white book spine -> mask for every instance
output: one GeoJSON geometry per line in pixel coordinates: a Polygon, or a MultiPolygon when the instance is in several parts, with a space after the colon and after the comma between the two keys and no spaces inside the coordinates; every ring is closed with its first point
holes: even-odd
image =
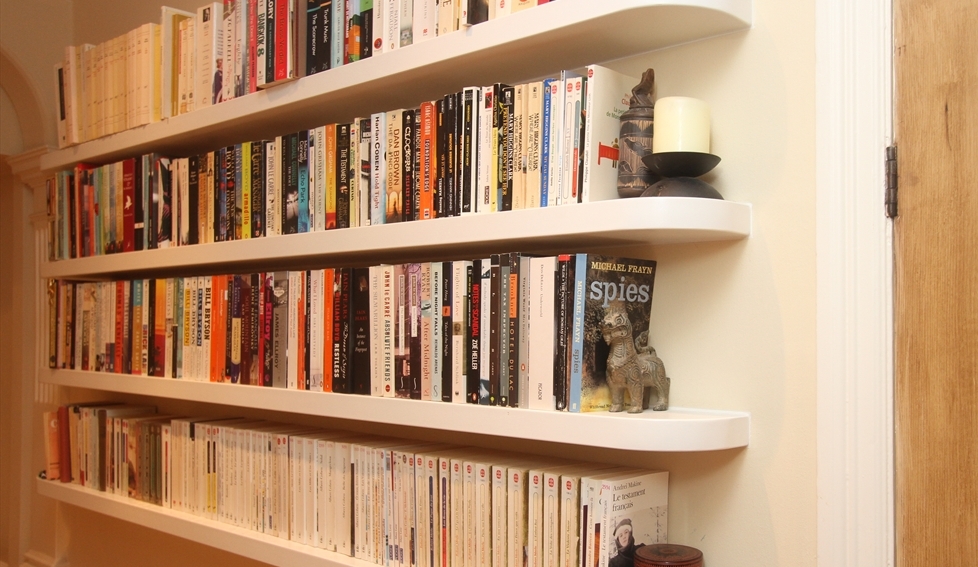
{"type": "Polygon", "coordinates": [[[309,326],[310,330],[309,344],[310,352],[310,390],[322,392],[324,387],[323,348],[323,324],[324,270],[320,269],[310,270],[310,310],[309,314],[310,322],[309,326]]]}
{"type": "Polygon", "coordinates": [[[414,4],[423,0],[399,0],[399,5],[397,41],[399,47],[404,47],[413,43],[414,22],[414,4]]]}
{"type": "Polygon", "coordinates": [[[382,338],[383,334],[382,325],[381,266],[370,266],[368,270],[369,302],[368,315],[370,323],[370,389],[371,395],[379,397],[383,395],[383,378],[381,370],[382,360],[382,338]]]}
{"type": "Polygon", "coordinates": [[[453,261],[452,266],[452,334],[451,338],[452,350],[452,403],[466,403],[467,382],[466,355],[467,350],[465,342],[467,325],[466,312],[468,299],[467,290],[467,270],[470,270],[472,265],[471,261],[453,261]]]}
{"type": "Polygon", "coordinates": [[[560,175],[563,156],[563,114],[564,82],[558,79],[553,81],[550,86],[550,125],[548,183],[547,206],[555,206],[559,203],[560,183],[560,175]]]}
{"type": "Polygon", "coordinates": [[[267,0],[257,0],[256,29],[256,85],[259,87],[263,86],[266,82],[267,46],[267,0]]]}
{"type": "Polygon", "coordinates": [[[431,314],[432,318],[431,327],[431,361],[430,366],[432,379],[431,396],[432,401],[442,401],[442,395],[443,355],[444,351],[443,321],[442,320],[444,308],[443,304],[444,268],[444,262],[432,262],[430,270],[431,286],[431,314]]]}
{"type": "Polygon", "coordinates": [[[493,86],[482,87],[481,102],[478,106],[479,125],[478,130],[478,185],[479,194],[478,212],[494,212],[494,190],[491,173],[493,165],[492,157],[493,105],[493,86]]]}
{"type": "Polygon", "coordinates": [[[437,21],[437,0],[415,0],[413,8],[413,30],[412,39],[413,43],[420,43],[436,37],[438,19],[437,21]]]}
{"type": "Polygon", "coordinates": [[[330,26],[330,37],[331,41],[330,50],[331,62],[330,69],[338,68],[343,65],[343,51],[346,22],[345,17],[344,3],[337,3],[333,5],[330,26]]]}
{"type": "Polygon", "coordinates": [[[383,39],[382,52],[386,53],[395,50],[400,47],[400,34],[401,26],[400,22],[401,16],[401,0],[382,0],[383,9],[382,11],[383,23],[383,28],[375,28],[383,30],[383,39]]]}
{"type": "Polygon", "coordinates": [[[455,25],[458,23],[455,15],[455,4],[454,0],[437,0],[436,21],[436,36],[443,36],[455,31],[455,25]]]}
{"type": "Polygon", "coordinates": [[[302,284],[302,272],[296,271],[289,271],[288,279],[290,299],[288,307],[288,313],[289,323],[288,327],[287,362],[287,389],[298,389],[298,312],[298,298],[301,297],[300,288],[302,284]]]}
{"type": "Polygon", "coordinates": [[[370,214],[371,224],[383,224],[385,220],[386,181],[387,177],[386,164],[386,113],[382,112],[371,115],[371,134],[372,138],[370,152],[371,167],[370,194],[370,214]]]}
{"type": "Polygon", "coordinates": [[[512,122],[513,138],[511,151],[512,163],[511,179],[512,203],[513,210],[525,208],[525,149],[524,125],[525,115],[525,85],[515,85],[514,90],[514,102],[512,122]]]}
{"type": "Polygon", "coordinates": [[[507,466],[496,464],[491,467],[492,482],[492,567],[507,567],[508,549],[507,545],[508,537],[508,500],[507,495],[508,481],[507,466]]]}
{"type": "Polygon", "coordinates": [[[235,72],[235,36],[236,32],[235,19],[235,0],[229,2],[225,2],[222,13],[223,45],[221,98],[218,102],[227,101],[235,98],[234,82],[235,72]]]}

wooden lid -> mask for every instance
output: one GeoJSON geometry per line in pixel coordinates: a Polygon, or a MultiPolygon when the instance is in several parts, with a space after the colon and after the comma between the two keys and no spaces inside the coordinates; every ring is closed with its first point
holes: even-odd
{"type": "Polygon", "coordinates": [[[692,547],[673,544],[653,544],[638,548],[635,552],[634,567],[703,567],[703,555],[701,551],[692,547]]]}

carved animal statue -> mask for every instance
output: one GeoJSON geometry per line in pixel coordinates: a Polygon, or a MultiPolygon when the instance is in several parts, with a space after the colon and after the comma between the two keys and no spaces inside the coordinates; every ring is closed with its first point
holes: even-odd
{"type": "Polygon", "coordinates": [[[654,350],[648,343],[648,331],[642,332],[637,339],[633,339],[633,328],[624,307],[616,302],[607,308],[602,324],[602,332],[604,340],[610,347],[607,363],[607,381],[611,389],[612,403],[609,412],[619,412],[624,410],[624,393],[627,388],[630,398],[628,413],[640,413],[650,405],[650,399],[654,396],[653,411],[660,411],[668,409],[668,402],[670,379],[666,376],[663,363],[654,350]]]}

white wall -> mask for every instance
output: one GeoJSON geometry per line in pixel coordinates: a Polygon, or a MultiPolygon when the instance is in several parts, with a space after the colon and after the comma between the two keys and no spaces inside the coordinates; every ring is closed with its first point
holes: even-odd
{"type": "MultiPolygon", "coordinates": [[[[620,253],[653,258],[660,261],[653,304],[653,341],[672,379],[672,405],[749,411],[752,415],[751,445],[748,449],[701,454],[636,454],[590,449],[595,460],[662,468],[671,471],[669,540],[701,548],[711,566],[815,565],[816,534],[815,301],[814,1],[754,0],[754,25],[751,30],[618,61],[610,66],[639,75],[647,66],[656,69],[658,96],[685,95],[706,99],[713,109],[713,151],[724,159],[710,179],[727,199],[753,203],[753,236],[741,242],[619,249],[620,253]]],[[[75,567],[129,565],[139,553],[142,565],[203,564],[248,565],[237,557],[83,511],[67,508],[63,518],[71,535],[67,550],[75,567]]],[[[74,41],[103,41],[158,16],[156,3],[82,0],[75,1],[74,41]]],[[[576,448],[520,442],[523,450],[559,454],[576,448]]]]}

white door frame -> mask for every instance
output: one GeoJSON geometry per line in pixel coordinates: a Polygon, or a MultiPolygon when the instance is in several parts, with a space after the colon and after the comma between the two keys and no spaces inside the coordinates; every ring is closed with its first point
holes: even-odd
{"type": "Polygon", "coordinates": [[[816,233],[817,275],[817,458],[818,567],[894,566],[893,363],[892,223],[884,214],[884,150],[892,141],[892,9],[891,0],[816,0],[816,233]]]}

